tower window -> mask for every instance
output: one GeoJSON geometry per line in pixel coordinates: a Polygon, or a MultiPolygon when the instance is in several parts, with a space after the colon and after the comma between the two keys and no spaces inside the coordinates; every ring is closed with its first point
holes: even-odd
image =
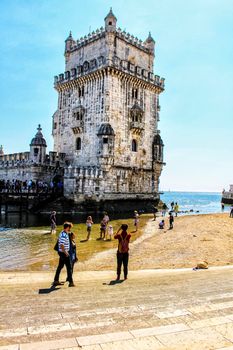
{"type": "Polygon", "coordinates": [[[108,139],[109,138],[105,137],[103,139],[103,144],[108,144],[108,139]]]}
{"type": "Polygon", "coordinates": [[[132,141],[132,150],[133,152],[137,152],[137,142],[134,138],[132,141]]]}
{"type": "Polygon", "coordinates": [[[113,22],[109,21],[109,25],[112,25],[112,23],[113,22]]]}
{"type": "Polygon", "coordinates": [[[133,88],[132,91],[132,98],[138,99],[138,89],[133,88]]]}
{"type": "Polygon", "coordinates": [[[79,136],[76,140],[76,150],[81,150],[81,139],[79,136]]]}
{"type": "Polygon", "coordinates": [[[78,91],[78,95],[79,97],[83,97],[84,95],[84,86],[80,87],[78,91]]]}
{"type": "Polygon", "coordinates": [[[38,148],[34,148],[34,156],[37,156],[39,152],[39,149],[38,148]]]}

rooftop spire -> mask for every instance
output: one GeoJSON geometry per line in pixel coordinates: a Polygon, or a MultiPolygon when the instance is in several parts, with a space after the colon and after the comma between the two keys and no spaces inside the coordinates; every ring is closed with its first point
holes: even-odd
{"type": "Polygon", "coordinates": [[[70,30],[69,35],[66,40],[67,41],[71,40],[72,42],[74,40],[72,36],[72,32],[70,30]]]}
{"type": "Polygon", "coordinates": [[[112,19],[113,17],[116,21],[117,19],[115,15],[114,15],[112,11],[112,7],[110,7],[110,11],[109,12],[105,18],[105,20],[111,17],[112,19]]]}
{"type": "Polygon", "coordinates": [[[146,38],[146,42],[150,42],[148,43],[152,42],[155,43],[155,41],[151,35],[151,33],[149,30],[149,34],[147,40],[146,38]]]}

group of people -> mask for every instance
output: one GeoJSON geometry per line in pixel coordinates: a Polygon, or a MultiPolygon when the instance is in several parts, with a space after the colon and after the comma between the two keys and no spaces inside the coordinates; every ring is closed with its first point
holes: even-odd
{"type": "MultiPolygon", "coordinates": [[[[76,249],[75,234],[71,230],[73,226],[71,222],[65,222],[63,226],[63,230],[59,235],[57,242],[54,248],[58,253],[59,257],[59,260],[54,279],[52,286],[54,287],[65,284],[59,281],[61,271],[66,265],[67,275],[66,281],[69,283],[68,287],[74,287],[73,275],[74,265],[78,260],[76,249]]],[[[119,281],[121,273],[122,265],[123,263],[124,278],[126,281],[128,273],[129,248],[129,244],[131,236],[127,231],[129,226],[127,224],[123,224],[117,231],[113,238],[118,240],[117,259],[117,275],[116,280],[119,281]]],[[[91,220],[89,216],[88,223],[91,220]]]]}
{"type": "Polygon", "coordinates": [[[57,182],[51,181],[50,183],[40,180],[32,181],[34,180],[27,180],[23,181],[18,179],[12,179],[11,181],[9,180],[0,180],[0,192],[3,192],[10,193],[8,192],[15,193],[27,192],[32,193],[39,193],[58,192],[62,192],[63,187],[63,183],[61,181],[57,182]]]}

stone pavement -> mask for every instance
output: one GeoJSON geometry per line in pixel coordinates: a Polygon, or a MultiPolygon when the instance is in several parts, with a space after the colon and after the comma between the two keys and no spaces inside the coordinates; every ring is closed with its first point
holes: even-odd
{"type": "MultiPolygon", "coordinates": [[[[67,283],[54,289],[50,289],[50,283],[53,278],[53,273],[36,272],[28,273],[17,272],[13,273],[9,272],[0,273],[0,350],[46,350],[50,349],[89,350],[137,349],[143,350],[152,349],[185,349],[189,350],[218,349],[233,350],[233,265],[222,268],[218,267],[207,270],[194,271],[190,269],[172,270],[143,270],[130,272],[128,280],[116,284],[114,280],[115,275],[112,271],[89,272],[75,272],[76,288],[68,288],[67,283]]],[[[63,281],[66,275],[62,275],[63,281]]]]}

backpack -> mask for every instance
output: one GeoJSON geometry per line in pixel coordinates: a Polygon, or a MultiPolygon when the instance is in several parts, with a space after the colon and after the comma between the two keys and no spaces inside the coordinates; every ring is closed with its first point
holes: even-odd
{"type": "Polygon", "coordinates": [[[59,248],[59,239],[57,239],[57,241],[54,247],[54,250],[58,252],[59,248]]]}
{"type": "Polygon", "coordinates": [[[129,249],[129,243],[128,238],[127,240],[128,235],[123,239],[121,235],[121,241],[119,243],[118,251],[121,253],[127,253],[129,249]]]}

